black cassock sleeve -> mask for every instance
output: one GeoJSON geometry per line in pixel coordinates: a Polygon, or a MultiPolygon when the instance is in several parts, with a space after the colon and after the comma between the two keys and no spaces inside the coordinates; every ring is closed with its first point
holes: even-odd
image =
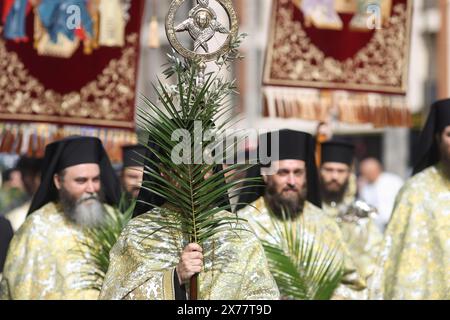
{"type": "Polygon", "coordinates": [[[0,217],[0,273],[2,273],[9,245],[10,242],[13,236],[13,230],[9,221],[2,217],[0,217]]]}
{"type": "Polygon", "coordinates": [[[174,278],[173,280],[175,292],[175,300],[187,300],[187,296],[186,289],[185,285],[180,285],[178,277],[176,270],[174,272],[174,278]]]}

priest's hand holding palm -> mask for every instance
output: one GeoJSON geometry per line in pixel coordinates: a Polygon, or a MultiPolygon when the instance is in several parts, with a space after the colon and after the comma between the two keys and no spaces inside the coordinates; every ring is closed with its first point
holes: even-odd
{"type": "Polygon", "coordinates": [[[201,272],[203,265],[203,259],[202,248],[198,244],[192,243],[187,245],[181,254],[180,260],[176,268],[176,270],[180,284],[184,284],[188,283],[191,277],[195,274],[201,272]]]}

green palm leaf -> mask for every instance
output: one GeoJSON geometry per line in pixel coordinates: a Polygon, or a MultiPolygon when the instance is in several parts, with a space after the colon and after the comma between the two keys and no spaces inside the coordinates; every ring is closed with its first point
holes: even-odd
{"type": "Polygon", "coordinates": [[[267,229],[260,225],[261,229],[270,236],[268,241],[263,241],[263,246],[265,250],[272,273],[283,296],[289,299],[310,300],[327,300],[331,298],[335,290],[339,285],[343,275],[342,263],[336,259],[336,249],[330,249],[327,250],[318,243],[315,236],[307,233],[302,221],[299,223],[293,223],[288,219],[279,220],[272,216],[271,224],[274,232],[270,233],[267,229]]]}
{"type": "MultiPolygon", "coordinates": [[[[173,54],[169,56],[169,66],[163,73],[169,78],[174,76],[176,85],[164,85],[161,80],[155,88],[159,101],[155,103],[142,96],[143,106],[139,107],[138,122],[139,127],[148,134],[152,141],[158,148],[147,146],[156,159],[146,159],[149,164],[144,171],[149,180],[143,182],[143,188],[163,198],[166,205],[178,210],[159,210],[165,214],[161,219],[165,221],[164,226],[180,230],[181,223],[183,233],[189,240],[200,244],[240,219],[236,216],[232,218],[219,220],[214,217],[219,211],[231,209],[229,205],[218,206],[222,199],[226,198],[230,189],[239,185],[244,180],[225,182],[224,173],[230,172],[232,177],[249,166],[235,165],[222,172],[211,174],[205,180],[205,175],[213,170],[214,165],[196,161],[195,155],[202,155],[216,142],[204,143],[194,135],[195,121],[201,121],[202,133],[209,131],[215,132],[216,136],[224,135],[234,121],[230,96],[236,92],[235,81],[230,81],[215,73],[206,74],[203,85],[196,84],[200,68],[200,61],[182,61],[173,54]],[[184,148],[190,151],[183,159],[188,160],[177,164],[172,161],[172,152],[181,141],[173,141],[172,133],[178,129],[186,129],[191,139],[184,148]]],[[[230,43],[230,51],[220,58],[217,63],[222,68],[228,68],[230,62],[237,58],[237,49],[242,39],[242,36],[230,43]]],[[[224,157],[225,149],[223,154],[216,154],[215,159],[224,157]]],[[[226,145],[234,150],[238,142],[235,141],[232,146],[226,145]]]]}
{"type": "MultiPolygon", "coordinates": [[[[218,213],[224,210],[232,211],[230,204],[221,204],[228,195],[229,190],[248,180],[244,179],[225,181],[224,174],[229,173],[231,178],[248,169],[248,165],[236,164],[221,172],[210,174],[216,165],[202,161],[197,161],[196,157],[210,151],[219,142],[203,143],[195,134],[195,121],[201,121],[202,134],[209,131],[214,132],[216,137],[225,136],[226,131],[234,125],[233,108],[230,97],[236,93],[235,81],[230,81],[217,73],[208,73],[200,86],[197,82],[200,69],[200,61],[182,61],[171,53],[167,69],[163,73],[168,79],[173,77],[176,85],[167,85],[158,79],[158,86],[154,86],[159,102],[153,102],[144,96],[141,97],[142,105],[138,107],[137,122],[138,127],[151,138],[152,143],[158,147],[145,144],[154,157],[145,159],[147,164],[143,169],[146,177],[141,187],[165,199],[165,207],[156,207],[152,204],[158,214],[153,215],[155,221],[162,227],[154,232],[173,230],[182,233],[189,241],[201,244],[217,234],[226,230],[240,230],[236,221],[243,220],[235,216],[218,218],[218,213]],[[181,142],[173,140],[172,134],[178,129],[186,129],[191,140],[183,146],[189,151],[182,163],[175,163],[172,158],[172,152],[181,142]],[[177,210],[165,210],[166,206],[177,210]]],[[[92,230],[90,249],[94,251],[89,261],[95,267],[89,276],[97,280],[96,284],[100,283],[109,262],[109,252],[123,227],[119,218],[115,218],[114,223],[109,224],[106,229],[92,230]]],[[[244,34],[230,43],[230,51],[219,58],[216,63],[220,69],[229,68],[232,61],[238,58],[238,48],[244,34]]],[[[213,156],[214,160],[226,158],[226,152],[230,150],[235,151],[239,141],[235,141],[222,152],[218,152],[213,156]]],[[[251,187],[252,183],[246,183],[251,187]]]]}
{"type": "MultiPolygon", "coordinates": [[[[232,97],[236,92],[236,83],[223,77],[220,72],[205,74],[204,81],[198,82],[201,69],[201,61],[182,61],[171,53],[167,69],[162,73],[168,78],[174,78],[175,85],[168,85],[159,80],[158,87],[154,87],[158,97],[158,104],[142,96],[143,105],[138,108],[137,125],[149,136],[156,147],[147,146],[153,155],[153,159],[146,159],[148,164],[144,169],[147,180],[143,182],[143,188],[164,199],[164,207],[176,208],[176,210],[164,210],[164,208],[153,206],[160,215],[153,217],[163,228],[181,232],[188,241],[202,244],[212,237],[226,230],[235,230],[239,227],[237,215],[226,218],[218,218],[218,213],[225,210],[231,211],[231,205],[223,202],[228,196],[229,191],[247,180],[243,179],[225,181],[224,174],[229,174],[231,179],[250,166],[242,165],[234,165],[221,172],[212,173],[215,165],[207,161],[202,161],[203,154],[211,155],[214,163],[223,163],[216,160],[225,158],[229,150],[236,151],[239,141],[234,141],[231,145],[227,144],[226,149],[219,152],[215,147],[219,141],[203,141],[203,135],[212,131],[214,137],[224,137],[227,130],[237,122],[233,115],[232,97]],[[184,129],[191,141],[174,141],[172,134],[178,129],[184,129]],[[183,159],[182,163],[176,163],[172,157],[172,151],[181,146],[183,147],[183,153],[178,155],[183,159]],[[196,127],[200,123],[202,132],[197,136],[196,127]],[[212,157],[210,150],[215,148],[216,152],[212,157]]],[[[244,36],[231,40],[229,51],[219,58],[216,63],[219,69],[229,69],[231,62],[238,58],[238,48],[244,36]]]]}

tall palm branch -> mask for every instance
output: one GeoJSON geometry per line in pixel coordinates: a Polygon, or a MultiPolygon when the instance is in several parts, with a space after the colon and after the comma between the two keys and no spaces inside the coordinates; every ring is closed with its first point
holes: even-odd
{"type": "Polygon", "coordinates": [[[301,218],[300,223],[293,223],[288,219],[279,220],[274,217],[271,219],[272,228],[275,232],[270,233],[267,229],[261,226],[264,231],[269,237],[270,241],[263,241],[263,246],[265,250],[272,273],[283,296],[288,299],[311,300],[327,300],[331,298],[335,290],[339,285],[343,275],[342,263],[336,259],[336,250],[332,248],[328,250],[317,242],[315,234],[307,231],[301,218]]]}
{"type": "MultiPolygon", "coordinates": [[[[231,211],[230,202],[222,200],[227,199],[229,190],[245,193],[244,187],[239,187],[246,182],[246,188],[252,187],[252,180],[256,183],[256,179],[233,179],[249,168],[248,165],[238,164],[232,165],[221,171],[214,170],[221,159],[236,151],[239,140],[229,141],[223,150],[211,153],[223,141],[219,139],[210,143],[204,143],[194,135],[196,121],[201,121],[202,134],[211,129],[216,137],[224,137],[226,131],[238,121],[233,116],[232,96],[237,93],[234,80],[230,81],[216,73],[207,74],[203,83],[197,82],[201,69],[201,61],[181,61],[174,53],[169,56],[169,67],[163,72],[167,79],[175,77],[176,86],[164,84],[160,79],[154,87],[158,97],[158,103],[153,102],[142,95],[143,106],[138,107],[137,125],[150,137],[151,143],[143,143],[155,157],[145,158],[146,164],[144,171],[145,177],[142,188],[164,199],[164,208],[151,203],[146,203],[162,215],[154,215],[154,219],[162,228],[158,231],[167,232],[181,232],[185,238],[200,245],[218,233],[228,230],[238,230],[236,222],[242,220],[236,216],[218,217],[218,213],[225,210],[231,211]],[[190,143],[182,145],[189,151],[187,155],[183,154],[184,163],[175,163],[172,158],[172,152],[181,142],[173,140],[172,133],[184,128],[191,138],[190,143]],[[196,156],[206,154],[211,155],[211,162],[197,161],[196,156]],[[167,206],[177,210],[166,210],[167,206]],[[229,179],[225,181],[224,174],[229,179]]],[[[84,273],[87,287],[99,290],[109,265],[109,252],[117,240],[123,228],[132,216],[134,205],[122,215],[118,209],[103,227],[87,231],[87,240],[80,243],[89,253],[84,256],[89,271],[84,273]]],[[[229,70],[231,62],[239,58],[238,48],[245,34],[230,42],[230,51],[219,58],[216,63],[219,68],[229,70]]],[[[196,298],[197,279],[195,275],[191,281],[191,298],[196,298]]]]}
{"type": "MultiPolygon", "coordinates": [[[[146,146],[154,156],[145,159],[147,164],[144,169],[145,177],[142,188],[162,198],[166,205],[177,210],[165,210],[151,203],[147,204],[162,213],[154,218],[163,229],[181,232],[186,239],[200,245],[218,233],[235,228],[239,219],[237,215],[226,217],[217,215],[222,211],[231,211],[230,202],[223,199],[228,199],[228,191],[234,188],[239,190],[241,184],[255,179],[233,179],[249,167],[242,164],[234,164],[224,170],[217,171],[217,165],[229,152],[234,153],[239,140],[235,140],[220,151],[216,148],[224,141],[220,139],[203,142],[203,134],[208,132],[213,133],[215,137],[225,137],[226,131],[236,123],[233,113],[232,99],[236,92],[235,81],[227,79],[218,72],[206,74],[204,80],[199,82],[199,75],[202,70],[202,61],[182,61],[174,55],[169,55],[169,66],[164,72],[167,78],[175,78],[175,85],[165,85],[159,79],[158,86],[153,86],[158,96],[158,103],[153,102],[143,96],[143,106],[139,107],[137,122],[139,127],[148,134],[152,143],[146,146]],[[184,129],[189,139],[174,141],[173,133],[180,129],[184,129]],[[183,159],[181,163],[173,160],[173,153],[183,159]],[[208,155],[212,161],[203,161],[203,155],[208,155]],[[200,137],[195,131],[196,127],[201,128],[200,137]],[[230,180],[224,180],[226,174],[230,180]],[[184,151],[179,152],[180,145],[184,151]]],[[[216,63],[220,69],[229,69],[230,63],[239,57],[238,50],[242,35],[230,43],[230,51],[223,55],[216,63]]],[[[191,298],[196,298],[196,276],[191,282],[191,298]]]]}

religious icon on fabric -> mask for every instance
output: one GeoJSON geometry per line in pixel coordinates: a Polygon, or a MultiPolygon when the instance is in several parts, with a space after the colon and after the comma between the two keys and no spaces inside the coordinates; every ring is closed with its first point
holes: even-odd
{"type": "Polygon", "coordinates": [[[331,116],[342,122],[353,124],[372,124],[376,127],[391,126],[409,126],[411,122],[411,114],[405,99],[408,81],[412,16],[412,0],[273,0],[273,5],[269,39],[266,55],[263,85],[265,104],[263,110],[263,116],[325,121],[331,116]]]}
{"type": "Polygon", "coordinates": [[[129,17],[130,0],[6,0],[2,11],[3,37],[7,40],[11,40],[15,42],[28,42],[30,37],[26,32],[31,30],[32,24],[34,45],[39,55],[63,58],[71,58],[82,43],[84,54],[89,55],[100,46],[115,47],[123,47],[125,43],[125,30],[129,17]]]}
{"type": "Polygon", "coordinates": [[[17,0],[6,1],[0,0],[0,94],[0,122],[11,121],[15,123],[36,122],[64,125],[102,126],[130,130],[134,129],[136,82],[142,16],[144,11],[145,0],[30,0],[23,3],[17,0]],[[24,34],[30,41],[25,42],[24,34]]]}
{"type": "Polygon", "coordinates": [[[16,42],[28,42],[29,40],[26,34],[26,17],[30,10],[30,4],[28,0],[5,0],[2,15],[2,21],[4,24],[4,35],[5,39],[12,40],[16,42]]]}
{"type": "Polygon", "coordinates": [[[295,5],[301,10],[304,16],[306,27],[313,27],[318,29],[339,30],[343,30],[345,26],[344,20],[341,14],[351,15],[350,30],[357,32],[366,32],[372,29],[367,27],[376,22],[379,26],[391,16],[392,0],[292,0],[295,5]],[[372,22],[373,18],[377,20],[372,22]]]}

